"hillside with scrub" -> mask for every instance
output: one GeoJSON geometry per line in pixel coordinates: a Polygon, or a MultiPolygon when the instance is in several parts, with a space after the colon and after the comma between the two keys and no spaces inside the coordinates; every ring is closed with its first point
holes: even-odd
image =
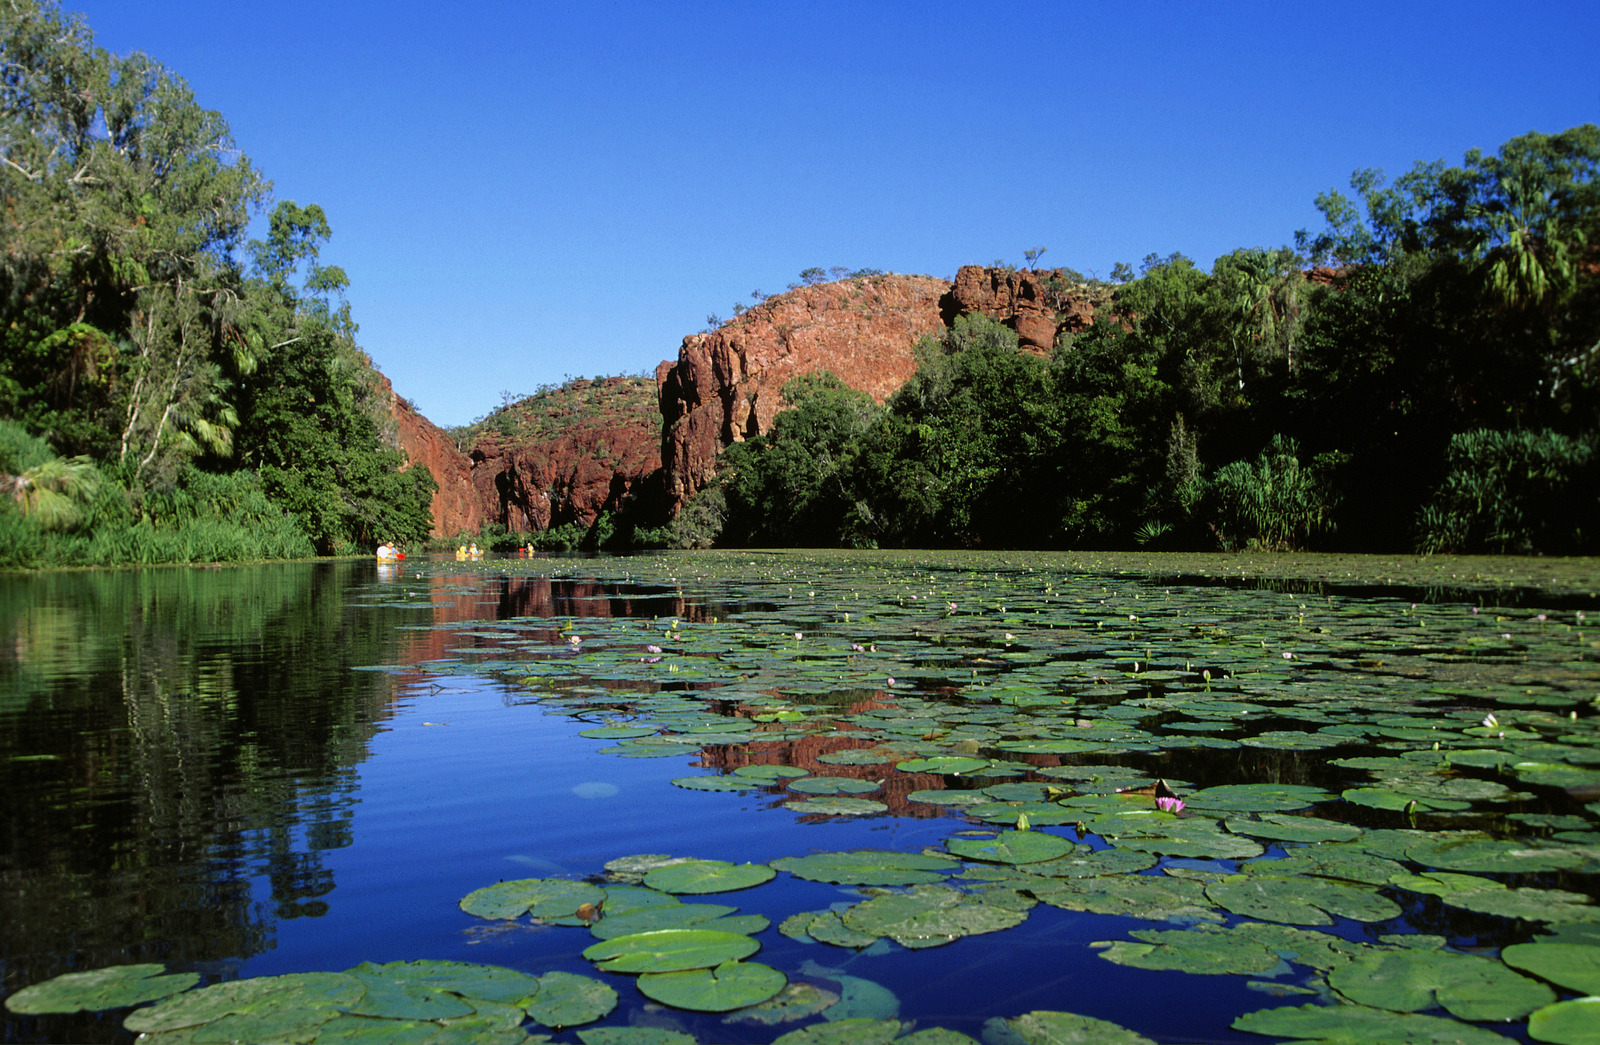
{"type": "Polygon", "coordinates": [[[1315,199],[1324,227],[1285,233],[1286,245],[1240,247],[1206,266],[1175,252],[1117,265],[1106,279],[1041,264],[1044,247],[1023,251],[1024,264],[963,265],[953,278],[808,267],[788,289],[709,317],[652,375],[579,378],[526,395],[504,391],[500,409],[448,433],[421,419],[361,349],[343,270],[322,258],[333,228],[322,207],[281,199],[179,76],[141,53],[117,57],[96,46],[88,27],[47,0],[18,0],[1,12],[0,163],[0,567],[206,561],[365,553],[379,540],[572,548],[767,546],[1226,549],[1592,554],[1600,550],[1600,128],[1520,134],[1493,151],[1419,163],[1395,177],[1365,169],[1315,199]]]}

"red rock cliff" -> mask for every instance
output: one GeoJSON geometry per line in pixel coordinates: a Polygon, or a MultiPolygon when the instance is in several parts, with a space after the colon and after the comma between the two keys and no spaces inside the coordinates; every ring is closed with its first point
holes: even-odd
{"type": "Polygon", "coordinates": [[[389,396],[391,414],[396,424],[396,443],[407,455],[412,465],[423,465],[428,468],[438,486],[431,503],[434,535],[451,535],[463,530],[476,532],[486,519],[485,507],[473,484],[472,461],[458,449],[450,436],[415,411],[409,402],[394,393],[385,376],[382,381],[389,396]]]}
{"type": "Polygon", "coordinates": [[[1072,280],[1059,270],[1028,271],[998,269],[968,264],[959,269],[946,311],[947,321],[961,314],[982,313],[1014,329],[1023,349],[1046,355],[1052,351],[1061,332],[1085,330],[1093,321],[1096,305],[1105,295],[1072,280]]]}
{"type": "Polygon", "coordinates": [[[951,284],[933,277],[882,275],[798,288],[770,298],[714,332],[685,337],[675,364],[664,362],[656,369],[662,418],[661,449],[667,503],[673,513],[715,475],[715,456],[727,445],[766,432],[781,406],[780,389],[791,377],[826,369],[881,403],[915,372],[914,346],[922,336],[942,333],[941,302],[951,284]]]}
{"type": "Polygon", "coordinates": [[[573,522],[588,527],[605,511],[614,511],[643,498],[645,521],[662,521],[658,488],[661,459],[660,423],[648,379],[615,377],[592,381],[580,379],[554,391],[515,404],[502,413],[504,431],[496,431],[494,418],[471,450],[472,482],[490,517],[514,532],[540,531],[573,522]]]}

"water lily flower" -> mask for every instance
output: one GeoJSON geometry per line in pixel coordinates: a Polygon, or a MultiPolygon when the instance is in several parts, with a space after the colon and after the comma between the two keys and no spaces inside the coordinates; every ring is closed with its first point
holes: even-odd
{"type": "Polygon", "coordinates": [[[893,677],[889,677],[885,680],[888,687],[893,687],[896,681],[893,677]]]}
{"type": "Polygon", "coordinates": [[[646,648],[648,653],[656,654],[660,654],[663,652],[663,648],[654,644],[647,644],[646,648]]]}
{"type": "Polygon", "coordinates": [[[863,645],[856,643],[851,643],[850,647],[853,652],[865,652],[866,650],[863,645]]]}
{"type": "Polygon", "coordinates": [[[573,635],[568,638],[568,643],[575,646],[581,644],[582,640],[581,636],[577,635],[573,635]]]}
{"type": "Polygon", "coordinates": [[[798,631],[794,632],[794,637],[797,642],[803,640],[803,633],[798,631]]]}
{"type": "Polygon", "coordinates": [[[1481,724],[1485,727],[1491,729],[1498,728],[1499,724],[1495,715],[1491,712],[1484,717],[1481,724]]]}
{"type": "Polygon", "coordinates": [[[1180,811],[1184,808],[1184,803],[1182,799],[1174,797],[1157,797],[1156,804],[1159,810],[1170,813],[1176,813],[1180,811]]]}

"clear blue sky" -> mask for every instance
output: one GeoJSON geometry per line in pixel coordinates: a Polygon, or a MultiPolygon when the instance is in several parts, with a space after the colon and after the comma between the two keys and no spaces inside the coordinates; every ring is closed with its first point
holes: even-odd
{"type": "Polygon", "coordinates": [[[439,425],[462,424],[545,382],[652,369],[714,313],[726,316],[755,289],[778,292],[811,265],[951,276],[962,263],[1021,262],[1028,247],[1048,247],[1042,262],[1107,276],[1115,263],[1179,250],[1205,266],[1234,247],[1286,245],[1299,227],[1321,227],[1312,199],[1370,165],[1397,175],[1418,159],[1458,161],[1469,147],[1492,150],[1514,135],[1600,121],[1600,2],[1084,2],[633,0],[594,3],[373,0],[63,0],[113,53],[144,50],[190,82],[202,104],[224,114],[241,149],[275,185],[275,198],[323,205],[334,230],[323,260],[345,268],[361,342],[398,389],[439,425]]]}

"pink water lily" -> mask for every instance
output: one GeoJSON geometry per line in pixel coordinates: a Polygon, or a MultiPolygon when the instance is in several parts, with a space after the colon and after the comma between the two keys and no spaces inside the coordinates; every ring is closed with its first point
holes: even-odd
{"type": "Polygon", "coordinates": [[[1184,808],[1184,803],[1182,799],[1174,797],[1157,797],[1156,804],[1159,810],[1169,813],[1176,813],[1180,811],[1184,808]]]}

